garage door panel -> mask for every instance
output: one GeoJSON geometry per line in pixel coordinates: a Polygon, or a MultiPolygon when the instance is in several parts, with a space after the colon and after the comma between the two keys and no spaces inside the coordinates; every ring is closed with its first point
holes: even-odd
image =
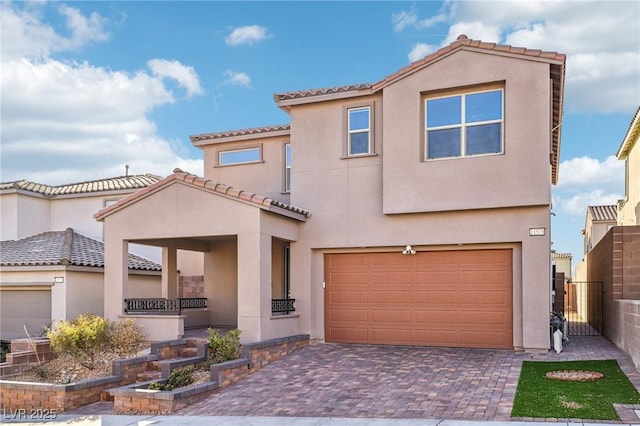
{"type": "Polygon", "coordinates": [[[481,250],[430,252],[422,252],[409,256],[398,253],[363,253],[351,263],[348,258],[334,260],[347,255],[337,254],[326,255],[325,327],[327,340],[341,342],[446,346],[512,348],[512,251],[508,249],[481,250]]]}
{"type": "Polygon", "coordinates": [[[371,312],[371,318],[374,323],[399,323],[406,324],[411,321],[411,312],[407,310],[395,310],[373,309],[371,312]]]}
{"type": "Polygon", "coordinates": [[[372,341],[371,343],[396,344],[404,344],[402,343],[411,340],[411,330],[407,328],[402,329],[386,328],[374,328],[371,333],[372,341]]]}
{"type": "Polygon", "coordinates": [[[369,265],[370,257],[368,253],[351,253],[347,254],[342,254],[338,256],[328,256],[328,265],[334,270],[342,268],[352,269],[358,266],[365,266],[369,265]]]}
{"type": "Polygon", "coordinates": [[[37,335],[44,326],[49,326],[51,322],[51,290],[1,290],[0,297],[0,310],[2,313],[2,321],[0,321],[0,337],[4,340],[8,340],[26,337],[24,329],[25,326],[31,335],[37,335]]]}

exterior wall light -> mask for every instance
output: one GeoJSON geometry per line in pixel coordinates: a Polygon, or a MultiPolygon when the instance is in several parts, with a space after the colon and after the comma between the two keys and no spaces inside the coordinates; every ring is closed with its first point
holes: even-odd
{"type": "Polygon", "coordinates": [[[416,251],[412,249],[412,246],[408,244],[402,252],[403,255],[412,255],[416,254],[416,251]]]}

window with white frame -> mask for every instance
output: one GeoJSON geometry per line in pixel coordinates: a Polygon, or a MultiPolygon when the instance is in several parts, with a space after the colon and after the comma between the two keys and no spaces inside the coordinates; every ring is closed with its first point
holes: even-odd
{"type": "Polygon", "coordinates": [[[291,144],[286,142],[285,147],[285,168],[284,173],[284,188],[285,192],[290,192],[291,188],[291,144]]]}
{"type": "Polygon", "coordinates": [[[473,92],[450,96],[429,98],[425,100],[425,160],[482,155],[500,154],[504,152],[503,135],[503,89],[473,92]]]}
{"type": "Polygon", "coordinates": [[[219,151],[218,156],[218,163],[220,166],[229,165],[253,163],[261,161],[261,151],[259,147],[251,147],[253,148],[235,149],[231,150],[219,151]]]}
{"type": "Polygon", "coordinates": [[[347,152],[349,156],[372,154],[371,145],[371,115],[370,117],[371,108],[368,106],[364,107],[350,108],[347,110],[348,140],[347,152]]]}

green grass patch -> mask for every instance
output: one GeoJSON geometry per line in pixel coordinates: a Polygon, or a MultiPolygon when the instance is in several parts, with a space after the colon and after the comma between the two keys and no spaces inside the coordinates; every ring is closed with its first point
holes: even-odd
{"type": "Polygon", "coordinates": [[[633,385],[621,370],[616,360],[594,360],[586,361],[545,362],[524,361],[522,366],[511,415],[513,417],[564,418],[607,420],[619,420],[612,403],[636,404],[640,402],[640,395],[633,385]],[[573,370],[594,371],[602,373],[604,377],[597,381],[575,382],[550,379],[545,377],[545,373],[556,370],[573,370]]]}

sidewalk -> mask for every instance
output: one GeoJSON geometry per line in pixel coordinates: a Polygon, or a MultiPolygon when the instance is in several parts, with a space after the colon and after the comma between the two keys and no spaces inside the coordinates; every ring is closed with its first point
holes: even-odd
{"type": "MultiPolygon", "coordinates": [[[[377,426],[389,425],[394,426],[531,426],[541,426],[541,422],[479,421],[411,419],[349,418],[292,417],[241,417],[223,416],[219,417],[207,416],[118,416],[112,415],[94,416],[61,415],[54,421],[34,422],[0,419],[0,423],[28,425],[51,425],[60,426],[64,425],[81,426],[168,426],[178,425],[201,426],[217,425],[260,426],[300,425],[309,426],[366,426],[370,425],[377,426]]],[[[571,422],[553,422],[553,426],[587,426],[600,425],[603,423],[571,422]]],[[[616,423],[617,425],[640,426],[640,424],[632,424],[616,423]]]]}

